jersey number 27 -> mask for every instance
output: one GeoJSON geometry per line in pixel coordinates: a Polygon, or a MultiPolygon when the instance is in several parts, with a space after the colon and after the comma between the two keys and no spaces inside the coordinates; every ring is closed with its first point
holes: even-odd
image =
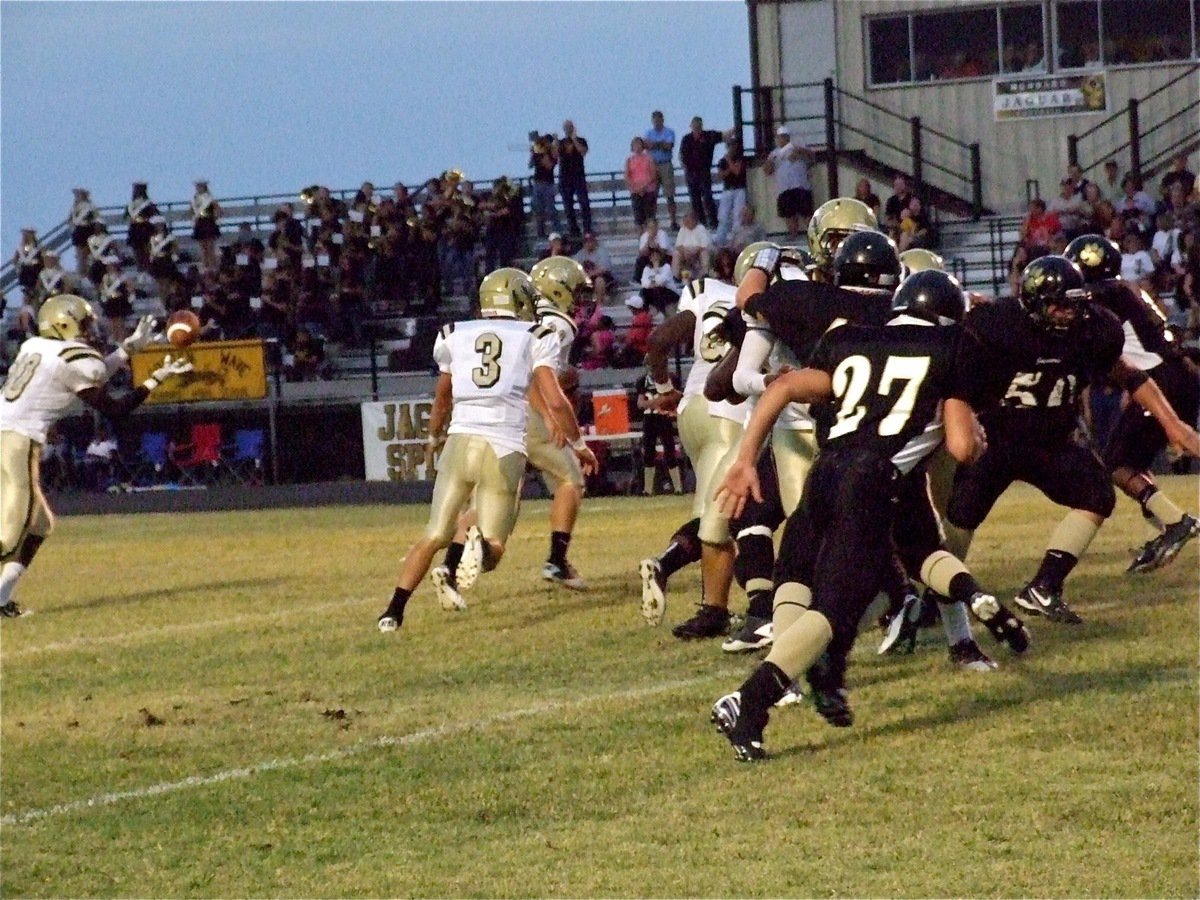
{"type": "MultiPolygon", "coordinates": [[[[887,359],[879,379],[877,394],[885,397],[890,394],[894,382],[903,382],[904,386],[886,414],[879,422],[878,433],[882,436],[893,436],[900,433],[912,414],[919,390],[928,372],[931,361],[930,357],[893,357],[887,359]]],[[[834,424],[830,428],[828,438],[833,439],[851,433],[857,429],[867,413],[867,405],[862,402],[872,381],[872,363],[865,355],[852,355],[843,360],[832,373],[832,388],[835,399],[839,404],[834,424]]]]}

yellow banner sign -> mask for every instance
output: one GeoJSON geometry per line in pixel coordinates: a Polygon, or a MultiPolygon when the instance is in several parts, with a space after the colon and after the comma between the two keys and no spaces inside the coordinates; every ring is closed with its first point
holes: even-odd
{"type": "Polygon", "coordinates": [[[162,344],[135,354],[131,361],[134,383],[139,384],[161,365],[164,356],[184,356],[194,364],[194,372],[168,379],[149,396],[147,403],[175,403],[200,401],[261,399],[267,397],[267,381],[263,342],[257,340],[196,343],[183,350],[162,344]]]}

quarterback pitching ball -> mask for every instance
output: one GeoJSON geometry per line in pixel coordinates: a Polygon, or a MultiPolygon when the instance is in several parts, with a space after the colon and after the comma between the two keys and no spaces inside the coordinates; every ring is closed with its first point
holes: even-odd
{"type": "Polygon", "coordinates": [[[184,348],[196,341],[200,334],[201,324],[197,315],[189,310],[180,310],[171,314],[167,321],[166,334],[168,341],[177,348],[184,348]]]}

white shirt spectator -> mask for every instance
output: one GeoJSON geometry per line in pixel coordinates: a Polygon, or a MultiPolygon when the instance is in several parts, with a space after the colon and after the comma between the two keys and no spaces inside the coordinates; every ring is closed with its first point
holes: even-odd
{"type": "MultiPolygon", "coordinates": [[[[664,251],[668,256],[672,251],[674,246],[670,235],[664,230],[660,228],[657,232],[657,243],[664,251]]],[[[643,231],[639,241],[639,252],[646,250],[649,242],[649,231],[643,231]]]]}
{"type": "Polygon", "coordinates": [[[1180,231],[1176,228],[1156,231],[1153,237],[1151,246],[1152,256],[1156,255],[1164,264],[1172,264],[1178,251],[1180,231]]]}
{"type": "Polygon", "coordinates": [[[699,250],[708,249],[711,245],[711,240],[708,230],[704,224],[697,223],[694,228],[690,228],[685,225],[680,228],[675,237],[676,247],[685,250],[699,250]]]}
{"type": "Polygon", "coordinates": [[[783,146],[773,149],[768,157],[773,166],[777,189],[779,193],[796,188],[811,190],[811,184],[809,178],[809,167],[799,149],[792,141],[783,146]]]}
{"type": "Polygon", "coordinates": [[[1121,278],[1133,282],[1139,282],[1151,277],[1154,272],[1154,265],[1150,254],[1143,249],[1135,252],[1122,254],[1121,273],[1121,278]]]}
{"type": "Polygon", "coordinates": [[[656,267],[649,263],[643,270],[641,282],[643,288],[665,287],[673,291],[679,292],[680,287],[676,280],[671,266],[667,261],[660,266],[656,267]]]}

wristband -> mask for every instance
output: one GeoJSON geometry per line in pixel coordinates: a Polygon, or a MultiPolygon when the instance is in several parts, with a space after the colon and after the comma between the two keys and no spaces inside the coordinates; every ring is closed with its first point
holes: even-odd
{"type": "Polygon", "coordinates": [[[661,383],[655,382],[654,385],[656,391],[659,395],[663,395],[671,393],[675,390],[673,383],[669,382],[661,383]]]}
{"type": "Polygon", "coordinates": [[[570,445],[573,450],[580,451],[587,449],[587,443],[582,435],[570,444],[570,445]]]}
{"type": "Polygon", "coordinates": [[[142,383],[142,387],[146,388],[147,392],[152,392],[161,384],[158,380],[152,376],[150,376],[142,383]]]}
{"type": "Polygon", "coordinates": [[[759,250],[755,255],[750,267],[759,269],[765,272],[769,277],[775,274],[780,263],[781,251],[775,247],[769,247],[759,250]]]}

